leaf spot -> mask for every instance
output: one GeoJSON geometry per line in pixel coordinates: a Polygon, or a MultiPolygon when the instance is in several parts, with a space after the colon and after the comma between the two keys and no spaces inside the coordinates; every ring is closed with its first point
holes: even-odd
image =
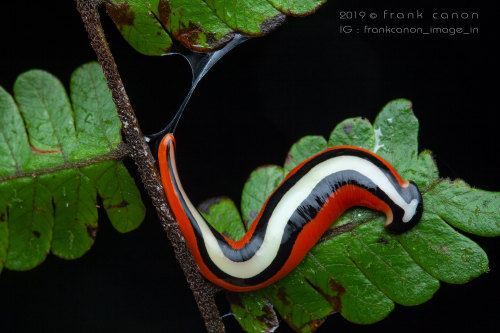
{"type": "Polygon", "coordinates": [[[260,25],[260,30],[261,34],[267,34],[276,28],[284,23],[286,17],[287,16],[279,12],[279,14],[271,18],[269,18],[263,21],[260,25]]]}
{"type": "Polygon", "coordinates": [[[467,262],[471,260],[471,254],[473,254],[473,252],[470,248],[466,248],[465,247],[464,252],[462,255],[462,260],[467,262]]]}
{"type": "Polygon", "coordinates": [[[171,9],[169,4],[168,1],[164,0],[160,0],[158,6],[159,20],[160,18],[161,23],[167,26],[169,22],[169,18],[171,13],[171,9]]]}
{"type": "Polygon", "coordinates": [[[108,209],[120,208],[127,207],[130,203],[125,200],[124,200],[118,204],[114,205],[108,205],[107,208],[108,209]]]}
{"type": "Polygon", "coordinates": [[[343,125],[343,129],[346,135],[348,135],[352,132],[353,128],[351,124],[347,123],[346,123],[343,125]]]}
{"type": "Polygon", "coordinates": [[[95,240],[97,231],[97,227],[95,227],[90,225],[88,226],[87,227],[87,233],[91,239],[95,240]]]}
{"type": "Polygon", "coordinates": [[[389,241],[385,238],[381,236],[381,237],[378,238],[376,242],[379,244],[385,244],[383,245],[389,244],[389,241]]]}
{"type": "Polygon", "coordinates": [[[218,43],[215,33],[210,32],[212,33],[206,33],[206,42],[211,46],[216,46],[218,43]]]}
{"type": "Polygon", "coordinates": [[[244,222],[245,226],[247,229],[248,230],[255,219],[258,215],[258,212],[251,210],[248,214],[248,220],[247,218],[244,222]]]}
{"type": "Polygon", "coordinates": [[[177,39],[187,45],[196,45],[199,34],[203,32],[204,30],[202,27],[192,22],[189,22],[188,26],[182,29],[180,29],[177,33],[177,39]]]}
{"type": "Polygon", "coordinates": [[[273,309],[272,305],[267,300],[267,304],[261,309],[265,312],[263,315],[255,317],[257,321],[259,321],[263,323],[269,328],[269,332],[271,332],[279,326],[279,322],[277,317],[274,312],[273,309]]]}
{"type": "MultiPolygon", "coordinates": [[[[345,288],[337,281],[332,278],[328,282],[328,286],[332,294],[328,293],[309,281],[307,280],[312,287],[327,300],[332,304],[335,311],[340,313],[342,308],[341,298],[346,292],[345,288]]],[[[326,270],[323,266],[322,269],[326,270]]]]}
{"type": "Polygon", "coordinates": [[[32,230],[33,235],[37,238],[40,238],[41,235],[39,231],[34,230],[33,232],[32,230]]]}
{"type": "Polygon", "coordinates": [[[31,142],[30,144],[30,148],[33,153],[40,155],[51,154],[60,153],[61,151],[60,149],[50,150],[46,150],[38,149],[32,145],[31,146],[31,142]]]}
{"type": "Polygon", "coordinates": [[[227,298],[230,304],[243,308],[244,308],[244,306],[241,297],[238,293],[231,292],[227,292],[226,295],[227,298]]]}
{"type": "Polygon", "coordinates": [[[278,289],[277,296],[285,306],[290,306],[291,304],[287,297],[286,288],[282,286],[281,285],[278,289]]]}
{"type": "Polygon", "coordinates": [[[450,252],[447,246],[443,245],[442,244],[439,248],[439,252],[443,253],[445,255],[450,255],[450,252]]]}
{"type": "Polygon", "coordinates": [[[257,217],[258,213],[257,211],[252,210],[251,212],[250,210],[249,216],[251,219],[255,219],[257,217]]]}
{"type": "Polygon", "coordinates": [[[331,303],[333,304],[334,308],[337,312],[341,312],[342,306],[341,302],[341,298],[345,293],[346,291],[344,287],[338,282],[333,279],[330,279],[329,284],[330,290],[336,295],[330,298],[331,303]]]}
{"type": "Polygon", "coordinates": [[[133,25],[135,17],[134,11],[130,10],[130,5],[125,2],[118,4],[106,3],[107,12],[112,19],[116,25],[118,25],[120,30],[122,30],[124,26],[129,26],[133,25]]]}

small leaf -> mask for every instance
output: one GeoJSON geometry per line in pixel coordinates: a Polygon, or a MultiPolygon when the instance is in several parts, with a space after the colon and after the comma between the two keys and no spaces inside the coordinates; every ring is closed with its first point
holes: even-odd
{"type": "Polygon", "coordinates": [[[284,173],[283,169],[277,166],[267,166],[256,169],[252,172],[243,189],[241,203],[242,217],[248,229],[255,218],[256,218],[261,208],[268,197],[282,180],[284,177],[284,173]]]}
{"type": "Polygon", "coordinates": [[[412,229],[407,232],[397,236],[398,241],[402,244],[405,249],[419,265],[436,278],[448,283],[465,283],[488,271],[488,258],[485,252],[473,241],[457,232],[436,215],[430,213],[426,213],[420,222],[412,229]]]}
{"type": "Polygon", "coordinates": [[[125,233],[136,229],[145,217],[145,208],[141,200],[139,192],[133,180],[126,169],[123,164],[115,161],[107,161],[93,166],[89,166],[81,171],[90,178],[93,182],[98,191],[99,195],[102,199],[105,210],[114,228],[121,233],[125,233]]]}
{"type": "Polygon", "coordinates": [[[399,172],[403,179],[409,179],[406,173],[416,161],[418,152],[418,121],[412,111],[412,105],[410,101],[403,99],[399,99],[390,102],[384,107],[375,120],[373,127],[375,131],[375,146],[373,151],[385,159],[399,172]]]}
{"type": "Polygon", "coordinates": [[[316,330],[324,321],[328,315],[333,313],[333,306],[310,284],[301,278],[300,269],[298,268],[287,276],[268,287],[264,289],[257,291],[257,293],[268,299],[273,304],[280,315],[296,332],[310,332],[316,330]]]}
{"type": "Polygon", "coordinates": [[[416,183],[421,191],[425,191],[429,187],[436,181],[438,180],[439,176],[438,170],[434,160],[430,151],[424,149],[419,155],[417,160],[415,164],[411,165],[406,171],[405,175],[416,183]]]}
{"type": "Polygon", "coordinates": [[[278,319],[271,303],[264,298],[254,293],[237,293],[227,292],[226,296],[228,300],[235,318],[245,330],[248,333],[273,332],[279,325],[278,319]]]}
{"type": "Polygon", "coordinates": [[[3,184],[2,195],[10,197],[8,211],[9,219],[8,223],[9,231],[8,251],[5,266],[10,269],[19,270],[28,270],[33,268],[42,262],[50,250],[54,220],[52,204],[49,191],[39,179],[21,178],[22,179],[12,180],[3,184]]]}
{"type": "Polygon", "coordinates": [[[17,270],[31,269],[42,262],[49,251],[62,258],[73,259],[82,256],[93,244],[97,227],[97,190],[102,197],[107,213],[116,229],[122,232],[130,231],[138,226],[144,217],[144,209],[138,190],[122,163],[113,160],[124,155],[119,149],[121,125],[103,74],[96,62],[81,66],[71,77],[71,94],[73,105],[69,101],[66,91],[58,79],[45,71],[32,70],[20,75],[14,84],[15,100],[0,86],[0,212],[0,270],[5,260],[5,267],[17,270]]]}
{"type": "Polygon", "coordinates": [[[81,65],[72,75],[70,84],[71,90],[71,97],[75,118],[75,124],[78,136],[78,158],[82,159],[108,152],[113,149],[116,149],[121,140],[121,123],[116,114],[116,108],[113,102],[107,87],[107,83],[99,67],[94,63],[81,65]]]}
{"type": "Polygon", "coordinates": [[[326,149],[327,145],[326,141],[323,137],[319,136],[307,136],[304,137],[294,144],[292,146],[288,154],[284,164],[285,175],[289,172],[299,164],[307,159],[312,156],[326,149]]]}
{"type": "Polygon", "coordinates": [[[107,12],[127,42],[139,52],[148,55],[164,55],[170,51],[172,44],[171,36],[190,49],[199,52],[212,52],[222,47],[232,40],[236,32],[249,36],[262,36],[269,33],[285,22],[285,14],[299,16],[309,15],[318,9],[326,0],[210,0],[111,0],[106,2],[107,12]]]}
{"type": "Polygon", "coordinates": [[[370,122],[364,118],[357,117],[359,118],[350,118],[343,121],[337,125],[330,135],[328,143],[329,147],[344,145],[349,145],[364,148],[369,150],[373,150],[375,146],[375,132],[370,122]]]}
{"type": "Polygon", "coordinates": [[[124,0],[113,0],[106,2],[106,8],[107,12],[127,42],[137,51],[146,55],[161,55],[169,52],[172,45],[172,40],[158,19],[158,14],[159,0],[140,1],[124,0]]]}
{"type": "Polygon", "coordinates": [[[23,171],[22,167],[27,164],[32,154],[29,146],[27,143],[28,141],[23,122],[13,98],[0,86],[0,110],[3,110],[0,113],[0,150],[3,154],[0,154],[0,176],[4,176],[10,174],[14,174],[23,171]]]}
{"type": "Polygon", "coordinates": [[[245,228],[237,208],[232,200],[226,197],[219,197],[206,200],[198,206],[198,209],[203,216],[216,230],[230,238],[230,239],[237,240],[241,239],[246,232],[245,228]]]}
{"type": "Polygon", "coordinates": [[[326,299],[330,301],[336,311],[341,313],[343,317],[354,323],[363,324],[373,323],[387,316],[394,309],[394,304],[377,286],[373,284],[357,266],[349,256],[348,249],[352,236],[347,233],[320,243],[311,250],[301,265],[307,267],[305,277],[321,291],[326,299]]]}
{"type": "Polygon", "coordinates": [[[55,208],[53,234],[51,249],[52,253],[64,259],[74,259],[83,255],[92,245],[94,241],[98,218],[96,204],[97,193],[89,178],[83,175],[81,171],[72,169],[73,170],[65,170],[45,175],[44,178],[44,183],[52,194],[55,208]]]}
{"type": "Polygon", "coordinates": [[[360,269],[367,277],[371,281],[390,298],[397,303],[404,305],[417,305],[429,300],[439,287],[439,282],[427,273],[418,265],[413,260],[399,243],[383,230],[383,220],[379,219],[359,226],[353,233],[353,237],[348,249],[349,255],[360,269]]]}
{"type": "Polygon", "coordinates": [[[467,184],[461,180],[449,181],[443,180],[426,193],[424,195],[426,209],[440,216],[448,223],[464,231],[474,234],[491,237],[500,235],[500,192],[490,192],[472,188],[467,184]]]}
{"type": "Polygon", "coordinates": [[[37,151],[60,153],[60,157],[67,162],[73,160],[72,154],[76,147],[76,133],[74,121],[70,103],[64,88],[59,80],[47,72],[39,70],[31,70],[20,75],[17,79],[14,85],[15,98],[23,115],[29,135],[30,145],[37,151]]]}

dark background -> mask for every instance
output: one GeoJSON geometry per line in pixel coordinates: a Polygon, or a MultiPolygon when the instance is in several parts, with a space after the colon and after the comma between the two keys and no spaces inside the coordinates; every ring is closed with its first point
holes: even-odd
{"type": "MultiPolygon", "coordinates": [[[[338,1],[330,0],[317,14],[304,18],[289,18],[283,26],[266,37],[250,40],[231,52],[202,80],[179,126],[177,134],[179,168],[183,182],[193,202],[197,203],[212,196],[227,195],[238,201],[245,180],[252,169],[262,164],[281,164],[291,144],[304,135],[317,134],[328,136],[336,123],[348,117],[363,116],[373,121],[380,109],[390,100],[403,97],[413,100],[415,113],[420,121],[420,147],[433,150],[442,177],[462,178],[475,187],[500,191],[498,147],[498,52],[493,49],[498,43],[497,13],[493,9],[493,2],[425,1],[412,5],[386,1],[338,1]],[[394,24],[398,26],[438,24],[445,26],[478,26],[480,34],[467,36],[423,35],[339,35],[339,10],[375,10],[380,13],[384,9],[395,11],[421,10],[428,15],[434,11],[479,11],[479,21],[377,21],[379,25],[394,24]]],[[[148,217],[137,231],[122,235],[115,231],[102,213],[96,243],[85,257],[71,262],[49,255],[44,263],[30,272],[3,271],[0,277],[0,319],[2,332],[199,332],[204,330],[203,323],[168,241],[146,196],[148,217]]],[[[71,72],[78,66],[95,58],[73,1],[2,3],[0,84],[10,91],[17,74],[32,68],[47,69],[68,85],[71,72]]],[[[428,330],[483,330],[500,325],[498,300],[500,296],[500,261],[498,240],[469,236],[480,244],[489,255],[491,272],[463,286],[443,284],[431,301],[416,307],[398,307],[384,320],[369,327],[351,324],[338,315],[329,318],[318,332],[330,332],[335,330],[366,331],[399,329],[409,332],[428,330]]],[[[185,60],[178,56],[150,57],[139,55],[125,43],[108,18],[104,17],[105,29],[128,92],[144,132],[154,133],[167,123],[189,88],[190,70],[185,60]]],[[[238,331],[235,321],[225,319],[229,332],[238,331]]],[[[284,323],[278,332],[289,332],[284,323]]]]}

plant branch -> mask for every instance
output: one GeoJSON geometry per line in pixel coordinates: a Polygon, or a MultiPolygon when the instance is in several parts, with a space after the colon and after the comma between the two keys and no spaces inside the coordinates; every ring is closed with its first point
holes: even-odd
{"type": "Polygon", "coordinates": [[[116,65],[103,31],[97,7],[103,2],[99,0],[76,0],[77,8],[80,13],[92,45],[105,76],[120,118],[125,139],[130,150],[130,155],[137,166],[143,184],[152,200],[153,204],[156,208],[160,221],[167,235],[173,246],[176,257],[184,273],[196,300],[199,309],[204,319],[206,328],[210,332],[225,332],[224,327],[214,300],[214,295],[219,289],[204,279],[200,274],[196,264],[184,241],[181,236],[179,228],[166,199],[158,172],[152,155],[147,144],[144,139],[116,65]]]}

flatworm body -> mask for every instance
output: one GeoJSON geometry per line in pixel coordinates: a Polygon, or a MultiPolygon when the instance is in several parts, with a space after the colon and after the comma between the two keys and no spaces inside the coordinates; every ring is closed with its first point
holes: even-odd
{"type": "Polygon", "coordinates": [[[348,146],[330,148],[308,159],[293,169],[268,198],[249,230],[239,241],[233,241],[218,232],[209,225],[189,200],[180,183],[175,160],[175,141],[172,134],[166,134],[159,147],[159,162],[163,185],[169,202],[188,246],[202,274],[209,280],[226,289],[239,292],[255,290],[267,286],[283,277],[296,267],[311,248],[315,245],[322,235],[346,209],[355,206],[362,206],[384,212],[387,218],[385,225],[386,230],[398,233],[408,230],[420,220],[423,208],[422,197],[415,183],[403,181],[391,165],[377,155],[364,149],[348,146]]]}

